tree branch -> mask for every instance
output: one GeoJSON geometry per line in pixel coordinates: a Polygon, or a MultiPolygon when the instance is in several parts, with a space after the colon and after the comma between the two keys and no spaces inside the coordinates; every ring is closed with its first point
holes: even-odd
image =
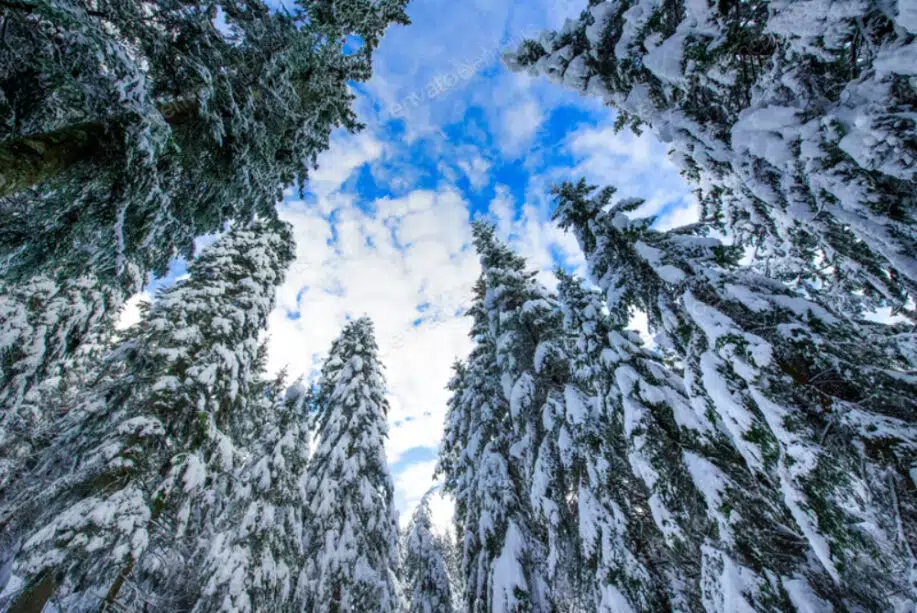
{"type": "Polygon", "coordinates": [[[0,0],[0,9],[10,9],[19,10],[27,12],[32,12],[36,7],[36,5],[26,4],[28,3],[19,2],[8,0],[0,0]]]}

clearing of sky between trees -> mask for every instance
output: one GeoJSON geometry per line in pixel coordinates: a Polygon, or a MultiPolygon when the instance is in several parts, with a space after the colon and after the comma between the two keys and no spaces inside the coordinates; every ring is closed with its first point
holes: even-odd
{"type": "Polygon", "coordinates": [[[455,360],[436,472],[442,492],[428,492],[401,530],[386,451],[390,402],[375,325],[369,317],[352,317],[326,351],[318,373],[268,373],[265,331],[297,249],[292,226],[278,216],[277,202],[288,187],[304,190],[334,130],[360,131],[352,87],[372,77],[373,57],[388,26],[410,27],[408,0],[294,0],[279,7],[263,0],[0,0],[0,613],[154,613],[913,613],[917,608],[917,6],[914,0],[592,0],[557,31],[543,33],[503,55],[504,68],[544,78],[615,109],[617,130],[647,131],[664,144],[702,206],[699,222],[663,231],[636,213],[644,201],[616,196],[617,187],[565,180],[551,189],[553,223],[574,238],[587,263],[579,275],[559,266],[551,290],[487,219],[476,219],[471,232],[481,271],[465,308],[471,350],[455,360]],[[115,328],[124,304],[181,257],[188,273],[157,293],[127,330],[115,328]],[[454,518],[446,534],[433,524],[430,500],[443,492],[455,502],[454,518]],[[645,313],[652,342],[629,328],[634,312],[645,313]]]}

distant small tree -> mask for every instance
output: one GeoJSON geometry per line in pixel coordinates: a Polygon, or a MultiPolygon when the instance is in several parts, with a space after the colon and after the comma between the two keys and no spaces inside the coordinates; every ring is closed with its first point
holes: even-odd
{"type": "Polygon", "coordinates": [[[405,551],[404,560],[401,567],[403,585],[408,603],[407,613],[453,613],[453,596],[448,564],[449,544],[441,537],[435,533],[429,505],[431,490],[421,500],[408,526],[404,545],[405,551]]]}

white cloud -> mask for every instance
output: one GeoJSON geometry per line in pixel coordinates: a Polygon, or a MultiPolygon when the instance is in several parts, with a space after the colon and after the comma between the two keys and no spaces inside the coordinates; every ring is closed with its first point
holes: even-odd
{"type": "Polygon", "coordinates": [[[419,502],[434,484],[433,475],[436,465],[436,460],[431,460],[412,464],[401,471],[393,477],[396,493],[396,503],[399,508],[400,515],[399,520],[403,527],[410,521],[410,517],[419,502]]]}
{"type": "Polygon", "coordinates": [[[491,167],[491,163],[479,155],[474,155],[469,159],[463,159],[458,161],[458,165],[470,182],[472,189],[478,190],[486,186],[490,183],[490,177],[488,173],[491,167]]]}
{"type": "MultiPolygon", "coordinates": [[[[368,205],[336,192],[322,196],[314,207],[295,201],[284,204],[280,215],[292,223],[297,241],[297,259],[278,294],[277,307],[270,317],[269,368],[274,371],[287,364],[291,374],[308,373],[319,366],[323,355],[348,318],[368,314],[374,321],[390,392],[390,438],[386,453],[393,463],[407,450],[416,447],[435,447],[441,437],[452,361],[469,351],[468,322],[457,313],[468,302],[479,265],[468,246],[470,235],[468,204],[456,191],[446,188],[437,191],[415,190],[400,198],[383,198],[368,205]],[[325,199],[335,201],[331,208],[325,199]]],[[[341,173],[334,179],[341,185],[348,178],[341,173]]],[[[341,156],[350,161],[358,158],[346,151],[341,156]]],[[[338,146],[352,146],[352,140],[338,146]]]]}
{"type": "Polygon", "coordinates": [[[327,198],[341,186],[352,174],[354,170],[369,162],[373,162],[382,156],[384,151],[383,143],[375,138],[368,130],[354,134],[338,131],[333,135],[330,149],[319,156],[318,161],[318,167],[310,173],[309,182],[309,189],[321,198],[327,198]]]}
{"type": "Polygon", "coordinates": [[[539,104],[533,99],[523,100],[520,104],[511,104],[504,111],[500,119],[501,147],[505,153],[512,155],[519,155],[525,147],[529,145],[544,120],[544,114],[539,104]]]}
{"type": "MultiPolygon", "coordinates": [[[[334,170],[319,176],[324,185],[315,204],[289,199],[281,208],[281,216],[292,224],[297,243],[297,259],[278,293],[277,306],[269,321],[269,370],[288,366],[291,376],[317,371],[329,346],[349,317],[368,315],[374,320],[389,389],[390,412],[387,457],[393,465],[410,449],[419,447],[435,449],[441,439],[452,363],[470,351],[469,321],[460,314],[470,300],[472,286],[479,273],[479,265],[470,243],[469,203],[448,183],[435,190],[413,190],[401,197],[386,197],[367,203],[340,189],[352,174],[381,154],[386,145],[374,145],[374,137],[338,139],[328,159],[339,153],[343,161],[333,162],[334,170]]],[[[491,209],[500,224],[500,232],[534,267],[543,271],[545,283],[553,283],[552,269],[556,252],[572,263],[581,257],[573,239],[550,222],[545,202],[517,208],[506,188],[500,188],[491,209]]],[[[432,483],[432,461],[410,466],[396,478],[400,508],[411,508],[432,483]],[[431,473],[421,479],[420,471],[431,473]]]]}
{"type": "Polygon", "coordinates": [[[455,539],[454,532],[454,520],[455,506],[454,499],[450,496],[440,491],[437,491],[432,493],[429,499],[429,505],[435,533],[442,535],[448,535],[451,539],[455,539]]]}
{"type": "Polygon", "coordinates": [[[676,205],[667,209],[658,217],[654,226],[658,230],[663,231],[698,222],[700,215],[700,209],[696,198],[692,195],[676,205]]]}
{"type": "Polygon", "coordinates": [[[396,505],[399,511],[399,523],[403,529],[408,525],[414,512],[424,495],[429,492],[428,501],[434,532],[440,535],[454,539],[454,524],[453,520],[455,509],[454,499],[442,491],[441,485],[432,479],[437,461],[429,461],[412,464],[394,476],[394,483],[396,491],[396,505]]]}
{"type": "Polygon", "coordinates": [[[646,200],[645,204],[635,213],[640,216],[657,215],[673,203],[682,201],[690,197],[690,189],[676,167],[667,156],[666,148],[647,131],[636,137],[628,128],[615,133],[612,126],[605,125],[598,127],[587,127],[569,136],[566,141],[566,148],[574,157],[577,162],[566,178],[578,179],[583,176],[591,183],[602,187],[609,185],[617,187],[616,197],[639,197],[646,200]]]}
{"type": "Polygon", "coordinates": [[[489,212],[495,220],[499,235],[507,239],[510,246],[526,259],[530,269],[539,271],[539,280],[550,289],[554,289],[556,281],[552,271],[558,261],[572,267],[580,274],[584,273],[585,261],[574,236],[561,230],[549,217],[548,207],[550,203],[546,201],[538,205],[526,204],[519,209],[505,186],[497,186],[495,198],[490,203],[489,212]]]}

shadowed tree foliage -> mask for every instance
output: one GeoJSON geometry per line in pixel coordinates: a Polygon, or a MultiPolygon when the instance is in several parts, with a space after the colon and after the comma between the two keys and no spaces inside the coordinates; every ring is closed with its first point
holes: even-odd
{"type": "Polygon", "coordinates": [[[909,349],[914,336],[896,327],[848,318],[810,296],[804,296],[737,263],[741,251],[704,234],[703,224],[662,232],[652,229],[652,220],[629,217],[643,202],[636,198],[612,202],[613,188],[597,190],[582,181],[556,186],[555,220],[574,233],[586,256],[590,277],[605,292],[608,308],[617,314],[636,307],[646,313],[657,343],[683,368],[687,403],[667,401],[679,434],[682,460],[706,501],[707,513],[718,534],[700,541],[703,596],[708,605],[732,610],[730,593],[739,582],[747,610],[825,607],[903,611],[917,600],[910,577],[914,564],[914,490],[909,471],[917,458],[917,379],[909,349]]]}
{"type": "Polygon", "coordinates": [[[161,275],[173,257],[190,255],[194,237],[219,230],[225,222],[269,215],[284,186],[304,180],[335,127],[359,130],[347,82],[365,80],[371,74],[371,56],[389,23],[407,23],[403,0],[296,2],[289,11],[272,11],[263,0],[216,0],[211,2],[118,0],[37,0],[0,6],[0,259],[0,275],[13,280],[40,272],[70,275],[89,272],[133,292],[149,270],[161,275]],[[361,43],[344,45],[348,37],[361,43]]]}

